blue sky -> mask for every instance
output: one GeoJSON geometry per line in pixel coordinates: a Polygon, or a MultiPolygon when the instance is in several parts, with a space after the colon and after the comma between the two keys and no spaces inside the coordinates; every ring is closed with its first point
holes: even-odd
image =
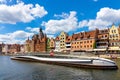
{"type": "Polygon", "coordinates": [[[39,29],[39,27],[42,27],[43,31],[47,34],[48,37],[53,37],[58,36],[61,31],[64,31],[70,34],[75,33],[93,30],[96,28],[102,29],[110,27],[114,22],[117,27],[120,23],[120,4],[119,6],[120,0],[0,0],[0,42],[9,43],[24,43],[27,38],[27,37],[31,37],[34,34],[38,33],[39,29]]]}

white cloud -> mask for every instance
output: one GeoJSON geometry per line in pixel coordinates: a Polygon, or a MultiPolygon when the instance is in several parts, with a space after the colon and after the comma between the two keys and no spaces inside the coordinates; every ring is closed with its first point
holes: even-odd
{"type": "MultiPolygon", "coordinates": [[[[63,31],[68,32],[72,30],[75,30],[78,24],[77,22],[76,13],[75,11],[71,11],[70,14],[66,14],[70,16],[66,17],[62,18],[64,19],[56,20],[49,20],[48,22],[44,22],[43,21],[42,26],[45,26],[45,32],[48,34],[54,34],[58,32],[63,31]]],[[[62,16],[62,15],[61,14],[61,16],[62,16]]]]}
{"type": "Polygon", "coordinates": [[[36,28],[26,27],[26,30],[29,30],[31,32],[38,33],[39,32],[39,28],[37,26],[36,28]]]}
{"type": "Polygon", "coordinates": [[[47,12],[44,8],[44,7],[37,4],[35,6],[32,4],[25,4],[22,2],[19,3],[14,5],[9,6],[5,4],[1,4],[0,7],[0,23],[5,23],[16,24],[18,22],[25,22],[23,23],[29,22],[33,20],[37,17],[41,18],[42,17],[46,15],[47,13],[47,12]]]}
{"type": "Polygon", "coordinates": [[[62,15],[54,14],[54,17],[61,18],[68,18],[69,16],[69,14],[65,13],[60,14],[62,15]]]}
{"type": "Polygon", "coordinates": [[[101,7],[100,11],[97,12],[97,14],[96,19],[92,19],[80,21],[79,23],[79,27],[81,27],[88,26],[90,30],[92,30],[96,28],[103,29],[108,27],[114,23],[118,24],[119,22],[120,24],[120,9],[114,9],[106,7],[102,8],[101,7]]]}
{"type": "Polygon", "coordinates": [[[47,37],[51,39],[51,38],[55,38],[55,36],[53,35],[47,35],[47,37]]]}
{"type": "Polygon", "coordinates": [[[20,30],[18,31],[16,31],[12,33],[2,34],[0,34],[0,41],[3,42],[10,44],[19,43],[19,44],[24,43],[26,38],[29,37],[30,37],[34,34],[32,33],[27,32],[20,30]]]}
{"type": "Polygon", "coordinates": [[[10,33],[8,34],[12,37],[10,38],[22,38],[20,39],[25,38],[26,38],[33,35],[33,33],[29,33],[21,30],[17,31],[16,31],[12,33],[10,33]]]}

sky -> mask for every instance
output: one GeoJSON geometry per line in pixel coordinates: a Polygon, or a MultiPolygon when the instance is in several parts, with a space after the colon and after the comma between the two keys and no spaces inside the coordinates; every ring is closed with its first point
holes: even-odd
{"type": "Polygon", "coordinates": [[[38,33],[39,32],[39,28],[42,28],[44,33],[46,33],[49,38],[53,37],[54,38],[59,35],[60,32],[63,31],[67,32],[70,36],[71,35],[74,33],[83,32],[93,30],[97,28],[100,29],[110,28],[113,23],[117,26],[119,26],[120,22],[120,0],[0,0],[0,42],[6,43],[9,44],[16,44],[14,43],[24,44],[26,39],[29,37],[31,38],[33,35],[38,33]]]}

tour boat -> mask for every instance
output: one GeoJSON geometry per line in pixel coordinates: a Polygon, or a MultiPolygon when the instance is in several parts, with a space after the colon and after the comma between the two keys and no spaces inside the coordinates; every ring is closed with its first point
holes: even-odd
{"type": "Polygon", "coordinates": [[[45,56],[39,55],[41,56],[21,56],[11,57],[12,60],[17,60],[28,61],[32,61],[45,63],[52,64],[60,65],[73,67],[82,68],[87,68],[102,69],[118,69],[118,67],[114,61],[107,59],[97,57],[91,58],[86,57],[82,58],[74,57],[60,56],[47,56],[49,55],[45,56]]]}

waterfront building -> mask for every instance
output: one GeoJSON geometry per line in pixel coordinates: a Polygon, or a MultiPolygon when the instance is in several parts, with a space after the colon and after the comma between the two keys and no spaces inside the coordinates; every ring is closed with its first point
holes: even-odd
{"type": "Polygon", "coordinates": [[[20,52],[20,49],[21,45],[19,44],[10,44],[8,49],[9,51],[9,53],[16,53],[20,52]]]}
{"type": "Polygon", "coordinates": [[[45,52],[46,50],[47,42],[47,38],[46,34],[43,33],[41,27],[39,30],[39,34],[35,34],[32,36],[32,40],[26,40],[26,44],[25,42],[26,45],[26,48],[28,52],[45,52]]]}
{"type": "Polygon", "coordinates": [[[7,54],[9,51],[9,45],[8,44],[4,44],[2,47],[2,53],[7,54]]]}
{"type": "Polygon", "coordinates": [[[62,31],[59,36],[60,40],[60,47],[61,51],[65,51],[66,47],[65,44],[66,37],[68,36],[67,33],[62,31]]]}
{"type": "Polygon", "coordinates": [[[71,50],[71,46],[72,36],[67,36],[66,39],[65,43],[66,49],[65,48],[66,52],[70,52],[71,50]]]}
{"type": "Polygon", "coordinates": [[[23,45],[20,45],[20,53],[24,53],[25,51],[25,45],[21,44],[23,45]]]}
{"type": "Polygon", "coordinates": [[[109,30],[109,49],[110,51],[108,52],[114,53],[118,53],[116,52],[120,50],[119,46],[120,48],[120,33],[119,35],[120,31],[119,33],[119,28],[117,27],[113,24],[111,28],[109,30]]]}
{"type": "Polygon", "coordinates": [[[53,51],[57,52],[60,52],[60,41],[58,35],[55,39],[55,50],[53,51]]]}
{"type": "Polygon", "coordinates": [[[55,41],[52,37],[50,40],[50,49],[53,50],[55,49],[55,41]]]}
{"type": "Polygon", "coordinates": [[[109,29],[105,29],[103,30],[99,30],[98,33],[96,43],[96,49],[93,50],[100,53],[101,52],[105,52],[107,50],[108,46],[109,42],[108,44],[109,36],[109,29]]]}
{"type": "Polygon", "coordinates": [[[26,53],[31,52],[32,52],[31,49],[31,45],[32,41],[30,39],[29,41],[29,36],[25,43],[25,51],[26,53]]]}
{"type": "Polygon", "coordinates": [[[92,31],[86,32],[81,32],[77,34],[73,34],[72,40],[71,51],[76,51],[74,52],[81,51],[93,51],[94,48],[96,48],[96,41],[98,30],[97,29],[92,31]]]}

